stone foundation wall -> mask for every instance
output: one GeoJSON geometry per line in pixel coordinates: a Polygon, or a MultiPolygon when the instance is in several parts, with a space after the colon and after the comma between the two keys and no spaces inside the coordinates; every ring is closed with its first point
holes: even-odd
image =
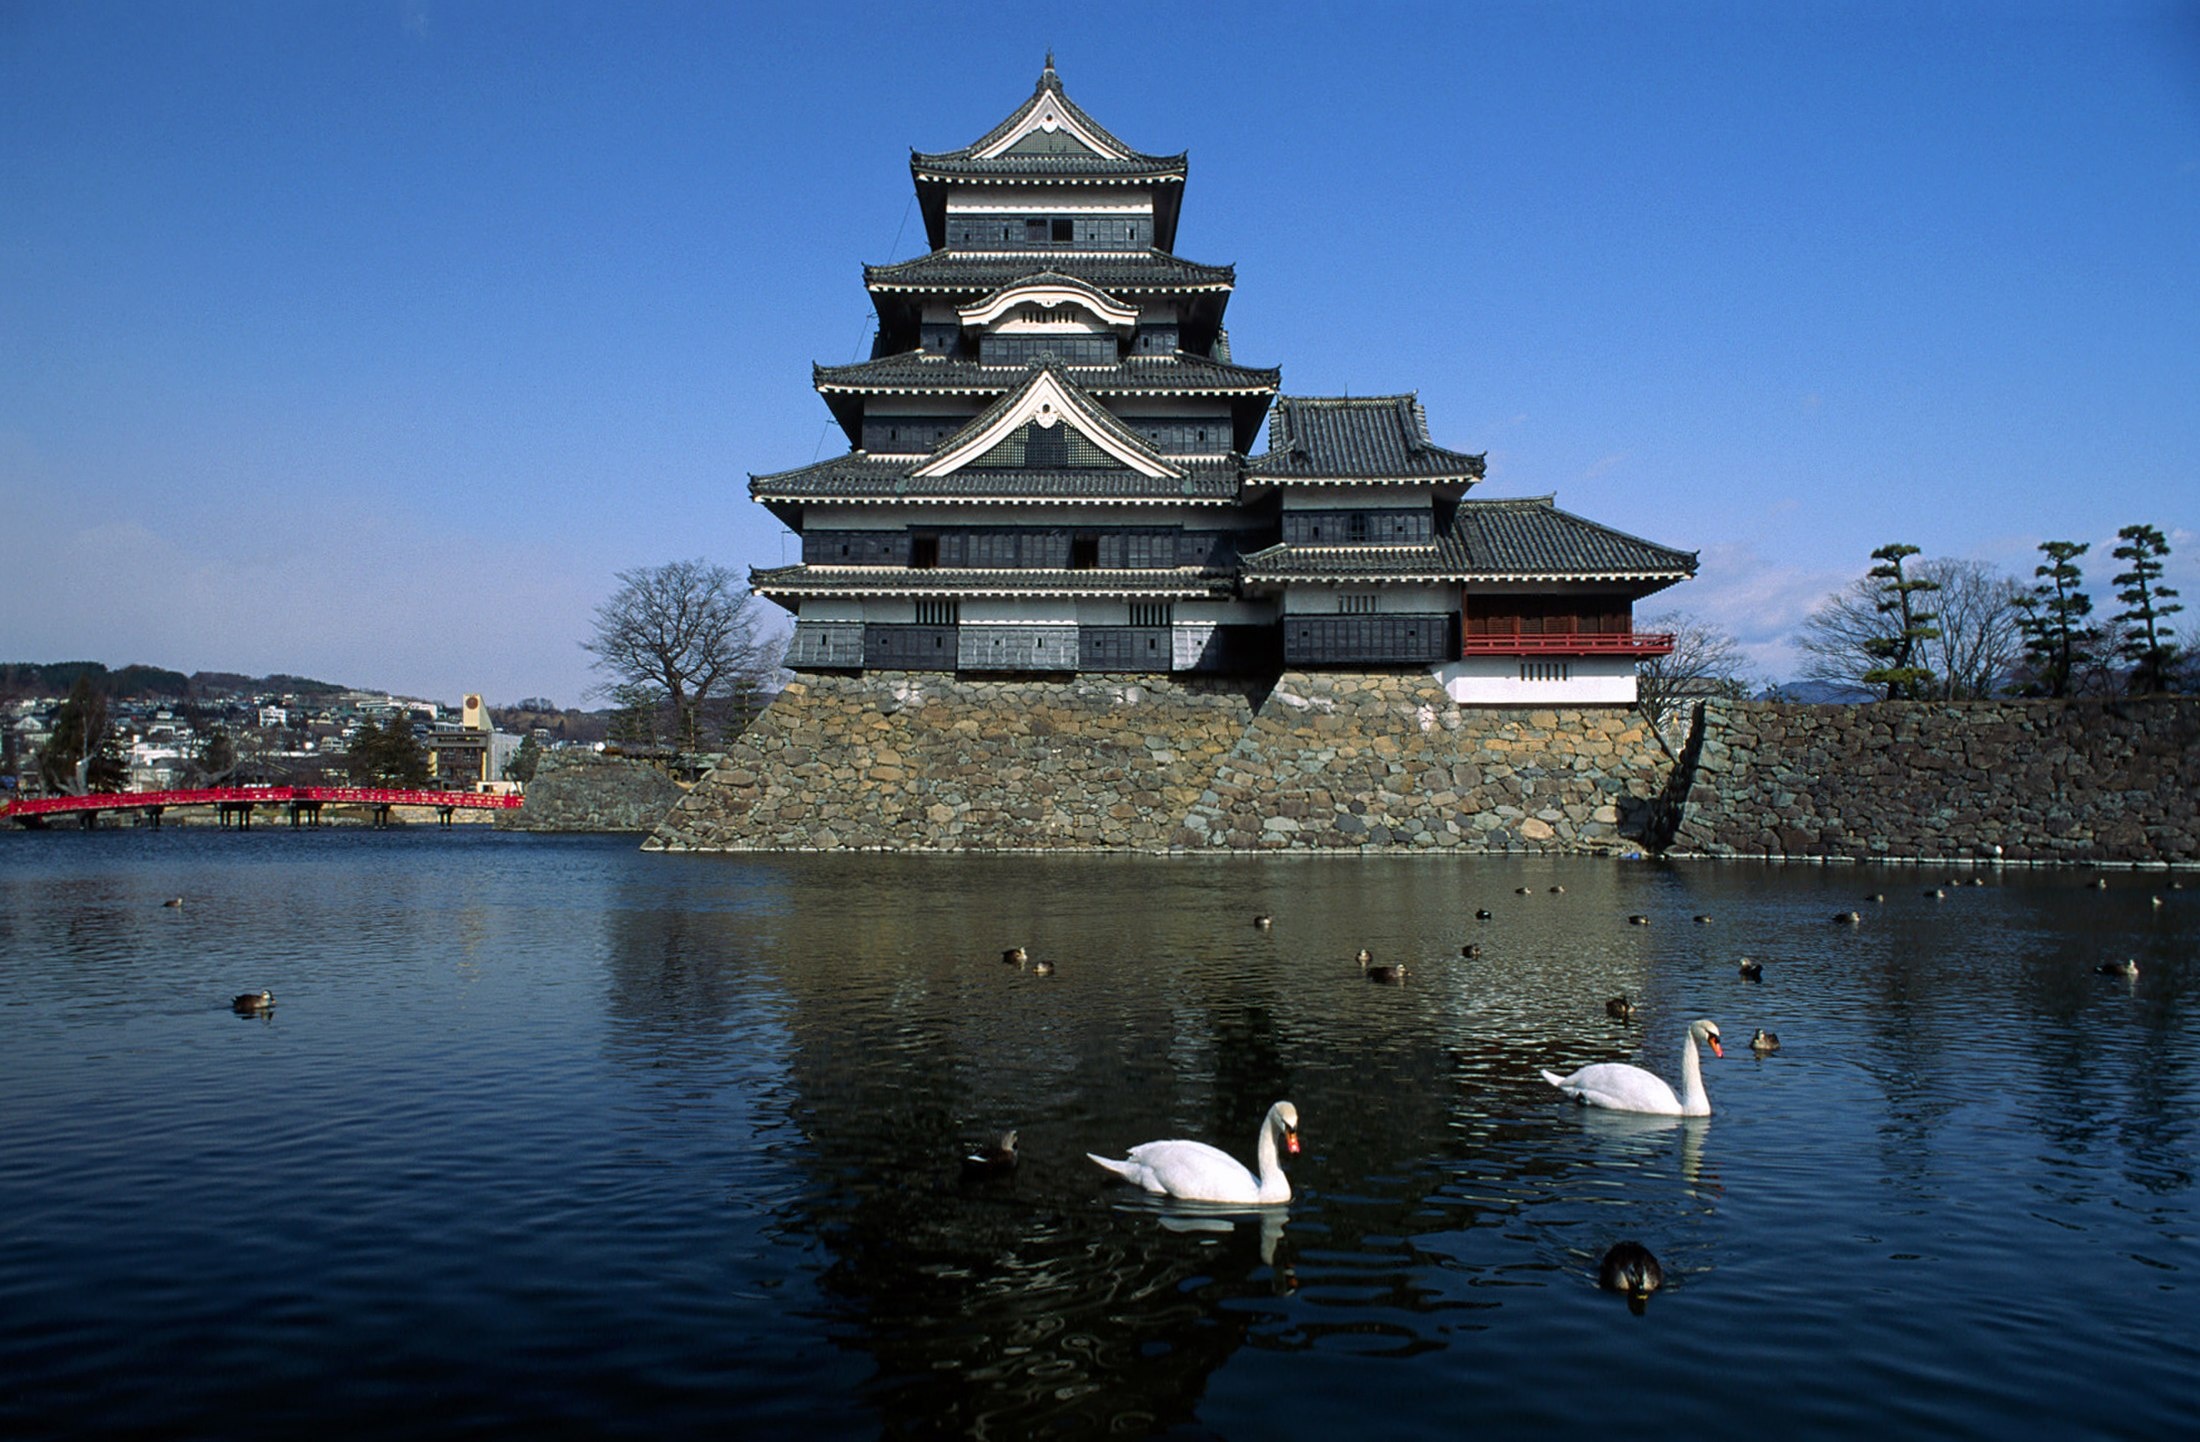
{"type": "Polygon", "coordinates": [[[687,791],[663,772],[644,762],[585,750],[571,749],[545,752],[526,791],[523,806],[514,811],[496,813],[498,826],[517,830],[567,832],[652,832],[687,791]]]}
{"type": "Polygon", "coordinates": [[[1986,860],[1998,845],[2003,861],[2162,863],[2200,862],[2200,699],[2149,698],[2124,701],[2017,701],[1810,706],[1768,703],[1706,702],[1672,841],[1674,854],[1856,860],[1986,860]]]}
{"type": "Polygon", "coordinates": [[[1189,679],[966,680],[945,674],[874,672],[858,677],[812,675],[788,689],[654,832],[648,848],[680,850],[896,848],[915,850],[1599,850],[1639,845],[1670,766],[1639,718],[1623,708],[1524,711],[1460,710],[1425,672],[1391,675],[1286,673],[1271,689],[1189,679]]]}
{"type": "Polygon", "coordinates": [[[1638,848],[1672,766],[1638,713],[1620,706],[1541,709],[1458,707],[1429,673],[1372,674],[1286,673],[1207,784],[1174,840],[1187,849],[1586,851],[1638,848]]]}

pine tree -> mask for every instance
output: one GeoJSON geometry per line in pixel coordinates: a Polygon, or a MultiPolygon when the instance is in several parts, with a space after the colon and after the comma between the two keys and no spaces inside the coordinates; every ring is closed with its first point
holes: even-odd
{"type": "Polygon", "coordinates": [[[2178,647],[2161,619],[2184,608],[2172,600],[2180,593],[2162,584],[2163,560],[2170,552],[2164,535],[2152,525],[2135,524],[2121,528],[2117,536],[2126,543],[2111,552],[2131,568],[2113,578],[2126,609],[2113,618],[2132,627],[2122,653],[2133,665],[2128,688],[2136,694],[2164,691],[2172,687],[2173,665],[2178,647]]]}
{"type": "Polygon", "coordinates": [[[1914,597],[1940,589],[1935,581],[1905,575],[1903,560],[1918,553],[1919,547],[1892,542],[1873,551],[1872,558],[1882,563],[1868,571],[1868,577],[1880,583],[1876,611],[1890,619],[1893,630],[1864,642],[1864,650],[1879,663],[1860,677],[1865,685],[1886,685],[1888,700],[1916,697],[1932,682],[1932,672],[1917,663],[1920,643],[1938,638],[1937,613],[1920,609],[1914,597]]]}
{"type": "Polygon", "coordinates": [[[2099,630],[2088,623],[2093,599],[2080,588],[2082,573],[2076,559],[2087,552],[2090,544],[2047,540],[2037,548],[2050,559],[2034,569],[2038,582],[2024,601],[2025,615],[2022,626],[2027,638],[2026,651],[2035,675],[2030,691],[2052,697],[2072,695],[2078,674],[2099,643],[2099,630]]]}

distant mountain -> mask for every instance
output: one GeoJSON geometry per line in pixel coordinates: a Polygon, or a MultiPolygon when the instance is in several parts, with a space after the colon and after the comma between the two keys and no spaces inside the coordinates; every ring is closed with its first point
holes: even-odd
{"type": "Polygon", "coordinates": [[[55,663],[0,663],[0,700],[67,694],[80,677],[88,677],[95,689],[113,700],[162,699],[203,702],[271,693],[305,696],[334,696],[349,688],[318,680],[282,674],[256,678],[240,674],[204,671],[188,675],[176,670],[135,664],[112,670],[98,662],[75,661],[55,663]]]}
{"type": "Polygon", "coordinates": [[[1805,680],[1774,685],[1766,688],[1759,699],[1812,704],[1859,704],[1872,702],[1880,698],[1880,691],[1849,683],[1814,681],[1805,680]]]}

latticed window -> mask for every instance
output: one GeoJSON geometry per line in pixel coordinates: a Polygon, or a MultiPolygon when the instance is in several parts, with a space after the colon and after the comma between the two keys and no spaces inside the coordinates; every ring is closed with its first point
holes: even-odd
{"type": "Polygon", "coordinates": [[[1338,596],[1338,607],[1341,614],[1375,614],[1378,609],[1378,595],[1372,592],[1343,592],[1338,596]]]}
{"type": "Polygon", "coordinates": [[[1566,660],[1522,660],[1520,664],[1520,679],[1524,682],[1561,682],[1570,680],[1570,662],[1566,660]]]}
{"type": "Polygon", "coordinates": [[[1172,625],[1173,603],[1166,601],[1151,602],[1132,602],[1129,607],[1129,624],[1134,627],[1164,627],[1172,625]]]}
{"type": "Polygon", "coordinates": [[[959,624],[959,603],[951,599],[920,599],[915,602],[916,625],[949,626],[959,624]]]}

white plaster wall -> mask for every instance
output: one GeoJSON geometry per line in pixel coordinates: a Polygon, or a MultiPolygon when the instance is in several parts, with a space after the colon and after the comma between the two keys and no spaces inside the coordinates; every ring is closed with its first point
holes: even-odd
{"type": "Polygon", "coordinates": [[[960,188],[947,199],[945,213],[959,215],[1020,215],[1046,213],[1102,215],[1149,215],[1152,210],[1151,199],[1097,200],[1091,190],[1066,187],[960,188]]]}
{"type": "MultiPolygon", "coordinates": [[[[890,603],[870,602],[849,598],[819,598],[802,600],[800,614],[803,621],[822,622],[840,622],[883,621],[901,619],[880,614],[883,605],[890,603]]],[[[902,602],[897,604],[913,612],[913,603],[902,602]]]]}
{"type": "Polygon", "coordinates": [[[1619,657],[1566,657],[1571,679],[1564,681],[1521,681],[1521,657],[1474,657],[1432,668],[1432,673],[1455,703],[1466,705],[1529,705],[1634,704],[1637,698],[1636,671],[1633,662],[1619,657]]]}
{"type": "Polygon", "coordinates": [[[1074,625],[1077,620],[1077,600],[1068,597],[1046,598],[973,597],[962,600],[959,615],[963,625],[1030,624],[1074,625]]]}
{"type": "Polygon", "coordinates": [[[1285,590],[1284,614],[1311,615],[1343,614],[1342,595],[1374,593],[1376,597],[1376,614],[1448,614],[1456,609],[1458,602],[1457,587],[1438,584],[1291,585],[1285,590]]]}
{"type": "Polygon", "coordinates": [[[1177,601],[1173,615],[1177,624],[1267,624],[1277,619],[1273,604],[1261,601],[1232,600],[1228,601],[1177,601]]]}

